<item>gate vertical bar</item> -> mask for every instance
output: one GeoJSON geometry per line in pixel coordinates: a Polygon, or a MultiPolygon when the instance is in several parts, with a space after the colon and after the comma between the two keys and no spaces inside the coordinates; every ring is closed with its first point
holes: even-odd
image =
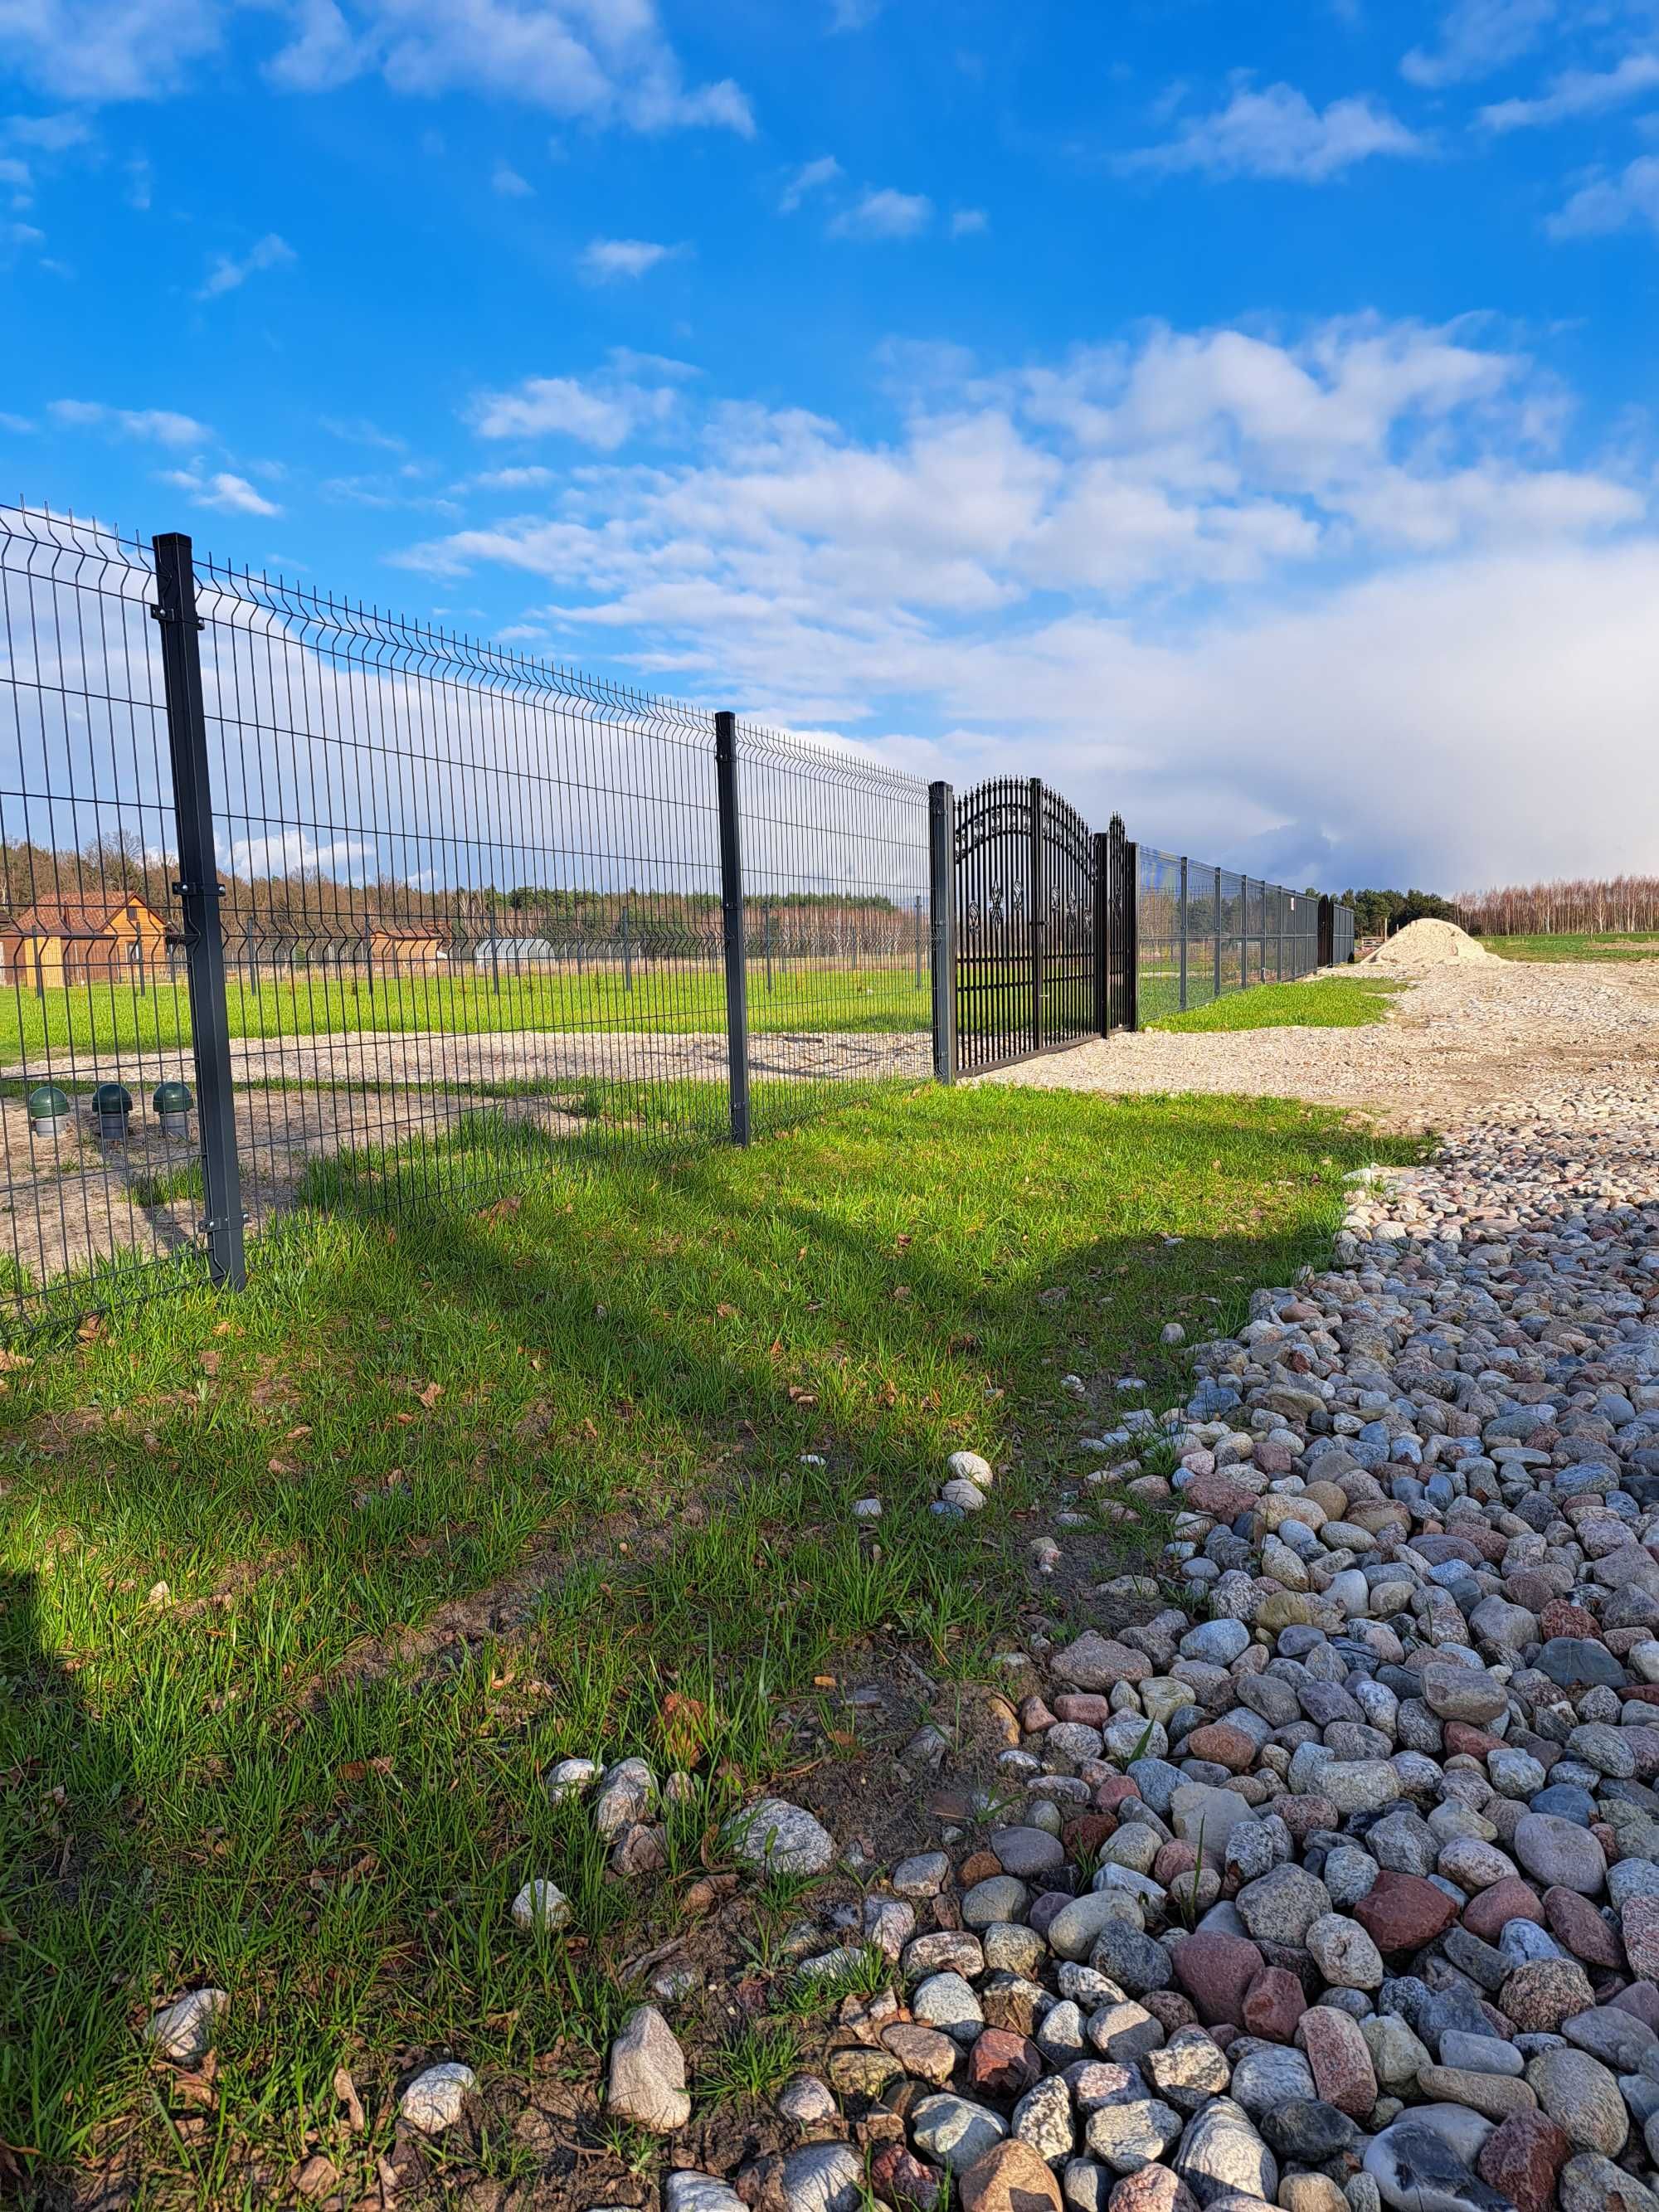
{"type": "Polygon", "coordinates": [[[1120,909],[1123,923],[1123,1026],[1133,1032],[1139,1029],[1139,901],[1138,843],[1121,836],[1117,843],[1121,863],[1122,884],[1120,909]]]}
{"type": "Polygon", "coordinates": [[[1188,1008],[1188,942],[1189,933],[1188,859],[1183,855],[1180,863],[1179,913],[1180,916],[1179,991],[1179,1010],[1183,1012],[1188,1008]]]}
{"type": "Polygon", "coordinates": [[[929,787],[929,874],[933,1051],[935,1079],[947,1086],[955,1081],[957,1053],[955,908],[955,807],[952,789],[948,782],[934,781],[929,787]]]}
{"type": "Polygon", "coordinates": [[[179,845],[179,879],[175,888],[181,907],[205,1196],[204,1227],[211,1280],[234,1290],[246,1285],[243,1204],[235,1135],[219,884],[216,850],[191,541],[184,534],[167,533],[153,538],[168,741],[179,845]]]}
{"type": "Polygon", "coordinates": [[[1213,908],[1214,921],[1213,968],[1213,998],[1218,1000],[1223,996],[1222,936],[1222,869],[1218,866],[1213,871],[1214,879],[1213,908]]]}
{"type": "Polygon", "coordinates": [[[726,1008],[731,1133],[734,1144],[747,1146],[751,1133],[744,903],[735,715],[728,710],[715,714],[715,754],[721,884],[721,909],[726,1008]]]}
{"type": "Polygon", "coordinates": [[[1029,921],[1031,1000],[1030,1018],[1032,1050],[1040,1052],[1043,1043],[1042,1022],[1044,975],[1042,786],[1039,779],[1032,778],[1030,786],[1030,809],[1029,921]]]}

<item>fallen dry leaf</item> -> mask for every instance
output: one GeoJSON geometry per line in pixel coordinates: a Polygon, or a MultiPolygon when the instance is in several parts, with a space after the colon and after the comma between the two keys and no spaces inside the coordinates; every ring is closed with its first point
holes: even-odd
{"type": "Polygon", "coordinates": [[[709,1715],[705,1704],[678,1692],[670,1692],[664,1700],[659,1717],[660,1734],[666,1754],[678,1765],[694,1767],[703,1754],[706,1745],[709,1715]]]}
{"type": "Polygon", "coordinates": [[[362,2131],[366,2124],[366,2115],[351,2074],[343,2067],[335,2072],[332,2087],[335,2097],[344,2108],[349,2126],[355,2131],[362,2131]]]}
{"type": "Polygon", "coordinates": [[[429,1382],[416,1394],[418,1401],[427,1410],[433,1410],[442,1394],[445,1387],[434,1381],[429,1382]]]}

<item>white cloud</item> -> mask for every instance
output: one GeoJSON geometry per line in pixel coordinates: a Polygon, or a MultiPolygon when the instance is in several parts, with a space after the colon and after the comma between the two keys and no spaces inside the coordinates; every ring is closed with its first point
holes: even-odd
{"type": "Polygon", "coordinates": [[[197,505],[221,512],[264,517],[276,516],[283,509],[264,498],[244,477],[223,471],[206,475],[192,471],[163,471],[160,479],[189,493],[197,505]]]}
{"type": "Polygon", "coordinates": [[[346,418],[320,417],[320,426],[331,435],[346,442],[354,443],[401,455],[408,452],[407,441],[401,437],[387,432],[373,421],[363,417],[346,418]]]}
{"type": "Polygon", "coordinates": [[[665,260],[680,257],[688,250],[684,246],[638,240],[597,239],[589,243],[579,258],[582,275],[590,282],[603,283],[640,278],[665,260]]]}
{"type": "Polygon", "coordinates": [[[243,285],[252,274],[294,263],[298,258],[292,248],[278,235],[271,232],[258,240],[240,259],[222,253],[212,258],[205,277],[195,295],[200,301],[222,295],[243,285]]]}
{"type": "Polygon", "coordinates": [[[830,228],[832,235],[876,240],[898,240],[916,236],[930,224],[933,211],[932,201],[927,196],[909,194],[890,188],[866,190],[855,205],[835,218],[830,228]]]}
{"type": "Polygon", "coordinates": [[[60,398],[49,404],[47,411],[57,422],[67,428],[103,429],[140,441],[153,441],[174,448],[199,445],[210,440],[213,434],[205,425],[188,416],[166,410],[125,410],[91,402],[60,398]]]}
{"type": "Polygon", "coordinates": [[[1659,157],[1646,155],[1633,160],[1616,176],[1593,177],[1573,192],[1561,210],[1548,219],[1545,228],[1554,238],[1565,239],[1610,234],[1633,225],[1644,225],[1659,233],[1659,157]]]}
{"type": "MultiPolygon", "coordinates": [[[[688,87],[653,0],[256,0],[260,13],[276,19],[280,42],[265,66],[270,82],[296,94],[326,91],[364,75],[379,75],[396,94],[428,97],[454,91],[509,99],[571,118],[649,131],[701,125],[753,136],[756,124],[745,94],[730,80],[688,87]]],[[[49,97],[96,102],[159,97],[181,89],[227,46],[226,31],[246,0],[0,0],[0,50],[23,80],[49,97]]]]}
{"type": "Polygon", "coordinates": [[[1182,124],[1170,141],[1121,156],[1121,167],[1165,173],[1195,172],[1218,178],[1251,177],[1320,183],[1373,156],[1420,156],[1429,150],[1425,141],[1392,114],[1364,96],[1340,99],[1318,111],[1297,88],[1279,82],[1258,91],[1244,84],[1236,89],[1224,109],[1182,124]]]}
{"type": "Polygon", "coordinates": [[[535,196],[535,187],[525,178],[503,161],[497,161],[490,177],[492,188],[498,195],[509,198],[528,198],[535,196]]]}
{"type": "Polygon", "coordinates": [[[1413,48],[1401,59],[1401,74],[1409,81],[1425,88],[1437,88],[1480,78],[1517,59],[1532,49],[1557,14],[1556,0],[1453,0],[1442,18],[1437,51],[1413,48]]]}
{"type": "Polygon", "coordinates": [[[517,490],[542,488],[556,481],[556,471],[545,466],[532,465],[481,472],[471,480],[477,489],[494,490],[517,490]]]}
{"type": "Polygon", "coordinates": [[[228,12],[223,0],[0,0],[0,51],[21,80],[51,98],[93,102],[151,98],[177,90],[188,80],[197,64],[219,49],[228,12]]]}
{"type": "Polygon", "coordinates": [[[974,208],[963,208],[954,211],[951,219],[951,235],[958,238],[982,234],[988,228],[988,215],[985,210],[974,208]]]}
{"type": "Polygon", "coordinates": [[[1556,76],[1547,93],[1532,99],[1511,99],[1481,108],[1477,119],[1486,128],[1498,133],[1550,124],[1600,112],[1659,88],[1659,52],[1648,51],[1629,53],[1607,71],[1572,70],[1556,76]]]}
{"type": "Polygon", "coordinates": [[[296,92],[325,89],[367,72],[379,73],[395,93],[431,96],[458,89],[510,99],[573,119],[623,124],[646,132],[692,125],[721,128],[750,137],[756,126],[747,97],[730,79],[688,88],[651,0],[295,0],[288,10],[294,35],[268,65],[273,82],[296,92]]]}
{"type": "Polygon", "coordinates": [[[1615,472],[1568,454],[1566,396],[1523,355],[1473,341],[1468,331],[1348,318],[1289,337],[1234,330],[1164,331],[1005,373],[944,356],[908,382],[892,435],[873,441],[811,414],[713,402],[679,460],[595,462],[552,480],[539,510],[428,541],[402,557],[433,574],[490,568],[534,580],[520,619],[574,659],[621,658],[665,688],[728,697],[796,726],[894,732],[888,754],[965,784],[981,773],[1043,772],[1102,821],[1118,805],[1146,837],[1285,879],[1455,879],[1535,863],[1548,839],[1597,866],[1659,855],[1659,827],[1627,802],[1645,758],[1659,638],[1648,612],[1659,577],[1659,544],[1646,526],[1647,456],[1615,472]],[[1596,712],[1617,693],[1607,725],[1572,706],[1572,684],[1587,677],[1596,712]],[[1583,732],[1568,788],[1559,772],[1564,726],[1583,732]]]}
{"type": "Polygon", "coordinates": [[[478,434],[488,439],[568,436],[602,452],[612,452],[641,428],[665,421],[677,407],[677,393],[666,386],[648,386],[615,374],[587,381],[569,378],[529,378],[512,391],[481,393],[472,404],[469,418],[478,434]]]}
{"type": "Polygon", "coordinates": [[[806,162],[794,172],[786,185],[779,201],[779,211],[785,214],[794,212],[807,195],[836,181],[843,174],[841,165],[834,156],[826,155],[806,162]]]}

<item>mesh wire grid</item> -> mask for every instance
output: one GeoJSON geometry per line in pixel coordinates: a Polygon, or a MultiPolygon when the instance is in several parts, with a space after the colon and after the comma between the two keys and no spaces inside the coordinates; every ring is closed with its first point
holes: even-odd
{"type": "MultiPolygon", "coordinates": [[[[241,1203],[254,1230],[296,1199],[418,1209],[449,1191],[470,1195],[575,1140],[703,1140],[729,1129],[727,1009],[714,716],[198,556],[196,592],[241,1203]]],[[[7,1174],[0,1291],[21,1312],[48,1286],[202,1279],[203,1152],[193,1095],[192,1006],[176,885],[179,847],[149,551],[137,541],[34,510],[0,509],[0,854],[5,870],[0,951],[7,995],[0,1106],[7,1174]],[[55,1084],[64,1110],[31,1113],[31,1095],[55,1084]]],[[[745,726],[738,761],[752,1060],[763,1126],[860,1084],[926,1073],[929,1063],[927,786],[877,764],[745,726]]]]}
{"type": "Polygon", "coordinates": [[[157,1090],[179,1075],[180,997],[173,980],[181,952],[168,857],[176,848],[167,721],[154,621],[155,572],[146,547],[95,523],[0,507],[0,1147],[3,1147],[3,1218],[0,1219],[0,1310],[33,1313],[55,1291],[95,1289],[100,1302],[205,1273],[198,1230],[203,1171],[190,1115],[158,1112],[157,1090]]]}

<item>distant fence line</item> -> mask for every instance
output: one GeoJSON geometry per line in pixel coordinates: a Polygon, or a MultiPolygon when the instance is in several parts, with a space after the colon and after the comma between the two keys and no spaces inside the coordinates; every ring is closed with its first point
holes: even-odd
{"type": "Polygon", "coordinates": [[[596,1133],[620,1140],[751,1137],[869,1084],[973,1072],[1347,956],[1352,921],[1346,908],[1131,843],[1120,821],[1097,831],[1038,781],[1006,781],[958,796],[867,757],[574,673],[197,556],[180,534],[143,543],[33,510],[0,508],[0,1292],[17,1314],[192,1280],[243,1281],[248,1234],[296,1199],[422,1212],[444,1194],[474,1194],[596,1133]]]}

